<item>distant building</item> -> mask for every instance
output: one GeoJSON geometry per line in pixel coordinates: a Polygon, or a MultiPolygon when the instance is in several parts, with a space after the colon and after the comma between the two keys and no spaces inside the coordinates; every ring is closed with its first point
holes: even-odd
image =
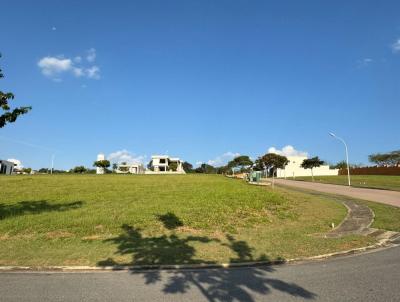
{"type": "MultiPolygon", "coordinates": [[[[280,178],[290,177],[311,176],[311,169],[305,169],[301,167],[303,160],[308,158],[305,156],[287,156],[289,162],[284,169],[277,169],[276,177],[282,177],[280,178]]],[[[329,165],[322,165],[319,167],[313,168],[313,176],[323,176],[338,175],[339,169],[330,169],[329,165]]]]}
{"type": "Polygon", "coordinates": [[[14,165],[15,165],[13,162],[4,160],[0,160],[0,174],[5,174],[9,175],[13,173],[14,169],[14,165]]]}
{"type": "MultiPolygon", "coordinates": [[[[97,167],[96,170],[96,174],[105,174],[105,169],[101,167],[97,167]]],[[[105,155],[103,154],[98,154],[97,157],[97,161],[104,160],[105,160],[105,155]]]]}
{"type": "Polygon", "coordinates": [[[142,174],[146,171],[145,170],[142,164],[135,163],[133,164],[118,164],[117,167],[118,168],[114,171],[118,174],[142,174]]]}
{"type": "Polygon", "coordinates": [[[146,174],[185,174],[185,172],[183,168],[183,162],[178,158],[174,157],[170,157],[167,155],[153,155],[151,161],[149,170],[146,170],[146,174]],[[177,168],[176,169],[175,172],[172,168],[173,166],[177,168]]]}

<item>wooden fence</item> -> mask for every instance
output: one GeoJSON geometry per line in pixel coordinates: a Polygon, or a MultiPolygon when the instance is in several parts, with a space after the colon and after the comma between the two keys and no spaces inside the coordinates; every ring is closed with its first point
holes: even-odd
{"type": "MultiPolygon", "coordinates": [[[[351,168],[350,170],[350,174],[355,175],[400,175],[400,167],[378,167],[374,166],[376,167],[371,167],[351,168]]],[[[347,175],[347,169],[340,169],[339,171],[339,175],[347,175]]]]}

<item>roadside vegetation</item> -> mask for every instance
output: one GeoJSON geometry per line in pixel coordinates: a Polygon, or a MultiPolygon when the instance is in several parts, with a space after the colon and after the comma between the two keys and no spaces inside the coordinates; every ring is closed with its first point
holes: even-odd
{"type": "MultiPolygon", "coordinates": [[[[352,186],[356,187],[360,187],[382,189],[400,191],[400,176],[390,175],[351,175],[351,182],[352,186]]],[[[347,185],[347,175],[339,175],[337,176],[315,176],[314,178],[315,182],[343,185],[347,185]]],[[[295,177],[294,180],[303,181],[312,181],[312,177],[295,177]]],[[[287,179],[293,180],[293,178],[289,177],[287,179]]]]}
{"type": "Polygon", "coordinates": [[[366,205],[373,211],[375,215],[374,220],[371,226],[373,228],[390,231],[400,232],[400,208],[394,206],[363,200],[358,199],[346,196],[339,195],[335,195],[321,192],[313,191],[309,191],[305,189],[295,188],[279,187],[281,193],[286,194],[290,194],[294,192],[299,193],[304,193],[309,194],[319,199],[324,198],[328,199],[332,201],[341,202],[348,201],[350,200],[356,203],[366,205]]]}
{"type": "Polygon", "coordinates": [[[372,227],[375,228],[382,229],[390,231],[400,232],[400,208],[388,205],[381,204],[373,202],[365,201],[358,201],[368,206],[375,214],[375,218],[372,227]]]}
{"type": "Polygon", "coordinates": [[[315,196],[286,189],[271,190],[264,187],[250,186],[240,180],[234,180],[215,175],[109,175],[65,175],[47,175],[0,177],[2,192],[0,196],[0,265],[104,265],[129,264],[214,263],[280,259],[313,255],[362,246],[372,242],[372,238],[356,236],[334,239],[322,238],[314,235],[329,231],[332,221],[336,226],[346,215],[346,210],[341,204],[326,196],[315,196]]]}

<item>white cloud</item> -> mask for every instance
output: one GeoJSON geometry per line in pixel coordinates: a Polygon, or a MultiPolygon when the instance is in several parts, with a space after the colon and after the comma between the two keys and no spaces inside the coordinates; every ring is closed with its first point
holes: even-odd
{"type": "Polygon", "coordinates": [[[7,161],[13,162],[15,164],[15,168],[20,169],[24,168],[23,167],[23,166],[21,161],[17,159],[14,159],[10,158],[12,159],[7,159],[7,161]]]}
{"type": "Polygon", "coordinates": [[[371,58],[364,58],[362,59],[357,61],[358,68],[359,67],[365,67],[373,63],[375,61],[371,58]]]}
{"type": "Polygon", "coordinates": [[[400,52],[400,39],[396,39],[398,40],[396,42],[392,44],[392,48],[393,52],[400,52]]]}
{"type": "Polygon", "coordinates": [[[87,61],[92,63],[93,62],[95,61],[96,57],[96,49],[94,48],[92,48],[87,51],[87,55],[86,57],[87,61]]]}
{"type": "Polygon", "coordinates": [[[81,69],[83,68],[75,67],[72,70],[73,74],[77,77],[80,77],[84,75],[84,71],[81,69]]]}
{"type": "Polygon", "coordinates": [[[358,60],[358,65],[361,66],[367,66],[373,62],[374,62],[374,60],[370,58],[365,58],[363,59],[359,61],[358,60]]]}
{"type": "Polygon", "coordinates": [[[56,31],[57,28],[54,26],[52,27],[52,31],[56,31]]]}
{"type": "Polygon", "coordinates": [[[41,69],[43,74],[47,76],[51,76],[59,74],[63,72],[68,71],[72,68],[72,61],[69,59],[65,59],[61,57],[48,57],[50,56],[42,58],[43,59],[39,60],[38,65],[41,69]]]}
{"type": "Polygon", "coordinates": [[[268,153],[273,153],[285,156],[308,156],[308,153],[303,151],[296,150],[293,146],[289,145],[287,145],[280,150],[275,148],[276,147],[271,147],[268,149],[268,153]]]}
{"type": "Polygon", "coordinates": [[[74,58],[74,62],[79,63],[83,60],[82,59],[81,56],[77,56],[74,58]]]}
{"type": "Polygon", "coordinates": [[[109,161],[117,163],[125,162],[130,163],[144,163],[147,157],[146,155],[137,155],[132,153],[125,149],[121,150],[108,154],[107,158],[109,161]]]}
{"type": "Polygon", "coordinates": [[[87,69],[86,70],[86,74],[88,78],[95,79],[99,79],[100,77],[100,70],[98,66],[93,66],[87,69]]]}
{"type": "Polygon", "coordinates": [[[229,151],[213,159],[208,160],[207,163],[208,164],[214,166],[222,166],[226,164],[231,160],[236,157],[240,155],[240,153],[234,153],[229,151]]]}
{"type": "MultiPolygon", "coordinates": [[[[85,77],[91,79],[100,79],[100,68],[95,65],[86,64],[82,63],[82,56],[76,56],[72,58],[67,58],[61,55],[62,56],[48,56],[44,57],[38,61],[37,65],[41,70],[44,75],[55,81],[60,82],[62,81],[61,75],[66,73],[70,73],[76,77],[85,77]]],[[[88,56],[86,57],[88,62],[93,62],[96,57],[96,53],[94,48],[88,50],[88,56]]]]}

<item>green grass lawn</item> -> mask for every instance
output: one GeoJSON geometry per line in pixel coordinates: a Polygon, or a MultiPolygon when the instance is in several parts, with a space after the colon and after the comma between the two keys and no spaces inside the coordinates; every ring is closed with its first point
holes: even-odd
{"type": "MultiPolygon", "coordinates": [[[[361,246],[374,242],[370,237],[353,236],[337,239],[327,239],[314,235],[328,231],[331,223],[338,224],[346,215],[346,209],[333,198],[278,188],[273,193],[270,188],[248,185],[242,181],[214,175],[55,175],[35,175],[31,176],[0,176],[0,265],[85,265],[142,264],[209,263],[237,262],[308,256],[361,246]]],[[[379,206],[381,211],[376,218],[378,222],[383,215],[383,223],[394,228],[390,223],[390,219],[400,219],[400,210],[386,217],[388,206],[379,206]]]]}
{"type": "MultiPolygon", "coordinates": [[[[383,189],[400,191],[400,176],[395,176],[373,175],[352,175],[351,180],[352,186],[358,187],[362,187],[383,189]]],[[[314,178],[316,182],[335,184],[343,185],[347,185],[347,176],[343,175],[337,176],[315,176],[314,178]]],[[[306,181],[312,181],[312,177],[296,177],[295,180],[306,181]]],[[[291,177],[286,179],[292,179],[291,177]]]]}

